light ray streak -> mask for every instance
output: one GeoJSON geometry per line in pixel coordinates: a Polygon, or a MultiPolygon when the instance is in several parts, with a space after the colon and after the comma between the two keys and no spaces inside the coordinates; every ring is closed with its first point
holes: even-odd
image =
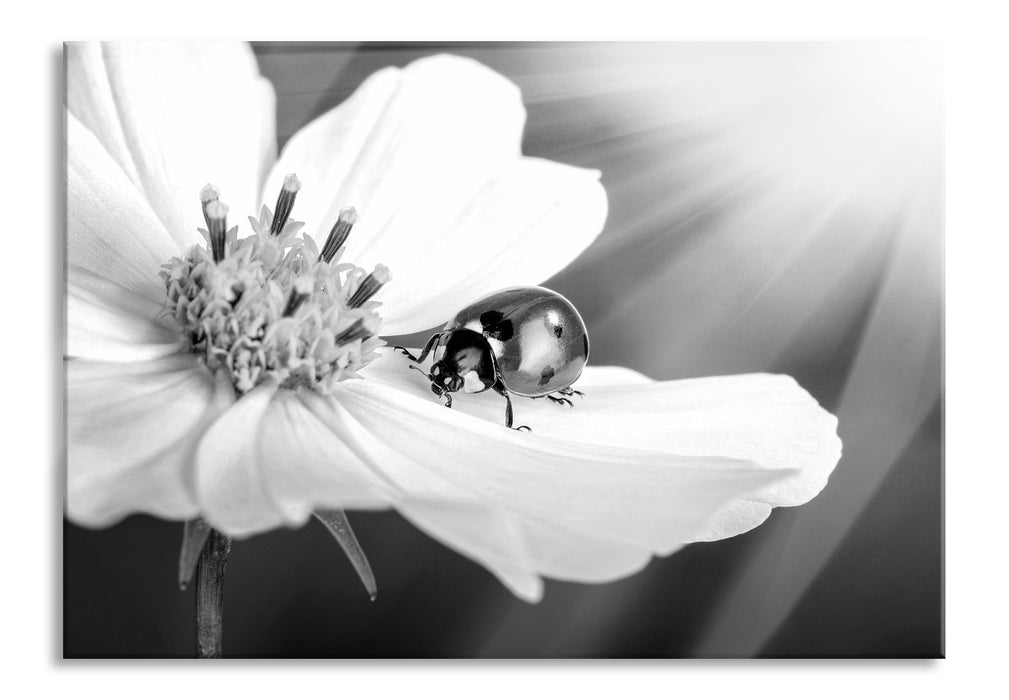
{"type": "Polygon", "coordinates": [[[929,188],[923,189],[903,225],[879,295],[837,412],[846,454],[823,492],[800,510],[788,532],[769,530],[749,558],[750,565],[734,583],[696,651],[698,655],[756,656],[833,555],[941,395],[940,357],[941,255],[938,244],[941,237],[940,202],[935,192],[941,192],[941,178],[937,172],[929,188]],[[770,562],[783,537],[785,552],[777,566],[770,562]]]}

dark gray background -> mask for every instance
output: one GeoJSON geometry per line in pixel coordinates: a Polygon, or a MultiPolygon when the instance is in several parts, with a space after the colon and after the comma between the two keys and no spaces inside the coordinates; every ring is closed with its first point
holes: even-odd
{"type": "MultiPolygon", "coordinates": [[[[529,114],[523,152],[600,170],[611,202],[607,227],[595,245],[548,284],[577,303],[593,336],[593,363],[628,365],[659,379],[755,371],[790,373],[839,419],[845,454],[823,494],[799,509],[778,509],[762,527],[731,540],[693,545],[623,581],[594,586],[548,581],[543,602],[533,607],[517,600],[483,568],[427,537],[393,512],[350,514],[378,578],[380,597],[370,604],[351,568],[320,525],[266,534],[234,544],[228,570],[226,655],[260,657],[519,657],[836,656],[933,657],[942,654],[942,211],[941,126],[933,130],[926,145],[934,164],[883,207],[868,207],[856,192],[831,202],[805,201],[800,190],[781,185],[748,169],[725,150],[724,125],[677,114],[676,76],[725,58],[747,64],[775,50],[799,67],[825,54],[849,51],[849,45],[781,45],[457,44],[256,45],[260,68],[277,89],[280,145],[304,123],[340,102],[374,69],[442,51],[474,56],[520,85],[529,114]],[[761,201],[790,202],[778,213],[761,201]],[[771,218],[750,229],[755,211],[771,218]],[[658,74],[654,81],[627,78],[658,74]]],[[[180,524],[134,516],[106,531],[64,528],[64,655],[70,657],[189,657],[192,647],[192,595],[175,587],[180,524]]],[[[782,80],[768,76],[769,99],[782,80]]]]}

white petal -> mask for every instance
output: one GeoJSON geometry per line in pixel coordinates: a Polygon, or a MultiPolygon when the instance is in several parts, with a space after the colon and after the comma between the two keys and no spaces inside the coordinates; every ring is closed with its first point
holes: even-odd
{"type": "Polygon", "coordinates": [[[301,521],[317,508],[337,508],[344,509],[389,507],[394,490],[381,480],[350,447],[342,436],[345,411],[336,401],[328,400],[310,391],[297,392],[281,391],[275,397],[261,423],[258,458],[264,481],[273,501],[279,505],[291,521],[301,521]]]}
{"type": "Polygon", "coordinates": [[[361,426],[355,441],[376,470],[404,493],[397,508],[419,526],[487,566],[521,596],[534,600],[539,594],[533,578],[540,574],[577,580],[605,581],[638,569],[651,553],[668,554],[686,541],[723,505],[790,473],[762,470],[747,462],[717,457],[686,457],[580,443],[543,435],[518,433],[373,381],[345,382],[336,397],[361,426]]]}
{"type": "MultiPolygon", "coordinates": [[[[584,532],[574,533],[544,522],[525,524],[509,512],[487,503],[478,501],[453,501],[412,498],[398,506],[417,526],[488,568],[517,595],[525,600],[536,602],[542,597],[542,576],[586,583],[603,583],[627,576],[640,570],[652,559],[654,553],[650,549],[591,535],[584,532]]],[[[661,552],[669,555],[674,547],[661,552]]]]}
{"type": "MultiPolygon", "coordinates": [[[[397,256],[390,265],[393,277],[376,298],[382,301],[383,333],[390,335],[407,333],[445,324],[460,307],[489,293],[508,286],[539,284],[564,268],[592,243],[603,227],[607,212],[606,194],[598,180],[598,172],[579,169],[541,160],[525,158],[516,161],[470,200],[466,208],[454,218],[442,222],[442,227],[421,241],[412,241],[412,227],[404,227],[398,236],[408,239],[389,251],[364,251],[360,258],[370,265],[369,255],[376,260],[397,256]]],[[[351,254],[347,260],[358,262],[351,254]]]]}
{"type": "Polygon", "coordinates": [[[294,521],[272,497],[262,474],[261,461],[258,452],[258,437],[263,419],[277,390],[272,385],[261,385],[242,397],[226,411],[207,429],[196,448],[195,459],[195,477],[196,493],[202,516],[213,526],[226,534],[239,537],[270,529],[285,524],[297,524],[305,520],[294,521]]]}
{"type": "Polygon", "coordinates": [[[527,537],[520,522],[510,514],[496,510],[492,505],[470,500],[429,499],[421,497],[408,499],[399,505],[399,510],[419,528],[466,556],[483,565],[503,582],[515,595],[530,602],[537,602],[543,597],[543,583],[538,566],[531,553],[527,537]]]}
{"type": "Polygon", "coordinates": [[[441,56],[416,61],[404,69],[388,68],[373,75],[343,104],[315,120],[292,137],[268,179],[263,201],[272,205],[286,173],[297,172],[304,183],[294,214],[317,240],[324,241],[341,208],[353,205],[361,216],[349,240],[346,260],[368,268],[380,263],[390,266],[393,278],[380,294],[388,334],[406,333],[444,323],[462,298],[471,299],[505,285],[542,282],[579,254],[601,230],[606,211],[605,194],[597,182],[599,173],[520,157],[520,143],[525,114],[518,89],[506,79],[469,58],[441,56]]]}
{"type": "Polygon", "coordinates": [[[599,366],[589,365],[577,382],[577,388],[583,391],[600,387],[637,385],[654,383],[654,381],[642,373],[625,367],[609,366],[599,366]]]}
{"type": "MultiPolygon", "coordinates": [[[[750,461],[767,470],[794,470],[794,475],[770,485],[726,509],[691,540],[714,540],[742,533],[760,524],[774,506],[802,505],[820,492],[840,457],[842,447],[836,432],[837,421],[789,376],[758,374],[656,382],[623,368],[589,366],[574,387],[585,391],[585,397],[572,397],[572,409],[541,399],[513,398],[516,424],[529,424],[537,435],[606,446],[633,448],[685,456],[718,456],[750,461]]],[[[366,376],[434,401],[424,378],[408,368],[404,358],[388,351],[365,369],[366,376]]],[[[503,422],[504,400],[487,391],[479,395],[460,396],[453,408],[498,424],[503,422]]]]}
{"type": "Polygon", "coordinates": [[[230,386],[216,387],[208,372],[192,356],[180,355],[141,363],[106,363],[74,359],[67,364],[68,448],[68,516],[76,522],[90,526],[106,526],[132,512],[143,512],[171,519],[186,519],[197,513],[191,473],[194,448],[199,437],[220,407],[230,399],[230,386]]]}
{"type": "Polygon", "coordinates": [[[113,42],[100,45],[71,43],[67,48],[67,108],[94,133],[124,173],[148,199],[160,220],[180,247],[199,241],[196,228],[203,219],[197,193],[209,181],[221,188],[222,197],[237,214],[253,213],[265,171],[275,152],[273,89],[260,75],[248,45],[219,42],[113,42]]]}
{"type": "Polygon", "coordinates": [[[72,42],[65,45],[66,85],[66,107],[70,114],[92,132],[122,171],[135,186],[142,188],[141,180],[128,145],[110,83],[101,44],[96,42],[72,42]]]}
{"type": "Polygon", "coordinates": [[[156,302],[164,302],[164,287],[158,275],[159,267],[180,251],[142,195],[122,172],[96,138],[71,114],[67,114],[68,159],[67,164],[67,200],[68,270],[71,284],[75,283],[74,275],[81,269],[97,279],[114,281],[129,293],[145,297],[156,302]]]}
{"type": "Polygon", "coordinates": [[[305,126],[291,138],[269,176],[264,195],[266,203],[272,204],[286,173],[297,172],[305,187],[299,194],[296,219],[308,221],[307,231],[322,241],[342,206],[355,206],[361,216],[354,252],[379,243],[375,238],[403,208],[423,207],[427,228],[438,224],[442,215],[459,211],[469,197],[520,154],[520,141],[525,114],[517,88],[501,76],[470,59],[446,56],[418,60],[404,69],[388,68],[371,75],[346,102],[305,126]],[[462,201],[450,201],[448,194],[453,192],[462,201]],[[447,213],[441,210],[443,204],[452,207],[447,213]]]}
{"type": "Polygon", "coordinates": [[[68,157],[67,163],[68,351],[71,356],[108,360],[147,359],[172,353],[180,338],[170,320],[163,322],[159,319],[164,310],[165,290],[157,270],[178,250],[144,199],[93,135],[73,115],[67,114],[68,157]]]}
{"type": "Polygon", "coordinates": [[[78,285],[69,285],[67,301],[68,323],[67,353],[71,357],[115,361],[143,361],[174,354],[184,349],[185,344],[178,329],[158,322],[164,310],[163,304],[157,304],[143,297],[127,295],[112,282],[104,282],[103,288],[112,292],[108,294],[96,293],[78,285]]]}

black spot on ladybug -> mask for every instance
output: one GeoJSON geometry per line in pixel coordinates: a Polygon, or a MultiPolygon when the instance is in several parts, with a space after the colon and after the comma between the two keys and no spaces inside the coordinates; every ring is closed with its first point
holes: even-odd
{"type": "Polygon", "coordinates": [[[563,335],[563,330],[562,326],[558,325],[557,325],[553,328],[553,332],[555,336],[555,337],[559,338],[563,335]]]}
{"type": "Polygon", "coordinates": [[[539,386],[544,386],[554,377],[555,371],[552,366],[548,365],[542,369],[541,376],[538,382],[539,386]]]}
{"type": "Polygon", "coordinates": [[[504,320],[502,311],[495,310],[490,310],[480,314],[480,322],[483,328],[483,334],[488,337],[496,339],[500,341],[506,341],[512,338],[514,334],[514,328],[511,320],[504,320]]]}

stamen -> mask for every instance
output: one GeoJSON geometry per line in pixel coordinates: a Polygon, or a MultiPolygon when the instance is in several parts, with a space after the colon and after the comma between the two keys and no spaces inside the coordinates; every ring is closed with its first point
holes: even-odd
{"type": "Polygon", "coordinates": [[[225,256],[225,249],[228,206],[216,199],[204,204],[204,214],[207,222],[212,254],[215,263],[221,262],[225,256]]]}
{"type": "Polygon", "coordinates": [[[337,345],[342,345],[364,338],[374,335],[372,331],[366,327],[364,319],[358,319],[346,329],[336,335],[334,340],[337,345]]]}
{"type": "Polygon", "coordinates": [[[297,310],[310,296],[314,288],[314,284],[312,278],[298,278],[295,282],[290,294],[288,302],[283,315],[286,316],[292,316],[297,310]]]}
{"type": "Polygon", "coordinates": [[[341,210],[337,221],[332,228],[321,252],[318,260],[324,260],[328,263],[332,261],[339,249],[345,242],[349,236],[351,230],[358,220],[358,216],[356,210],[352,207],[341,210]]]}
{"type": "Polygon", "coordinates": [[[272,235],[278,235],[283,229],[289,218],[294,205],[297,194],[301,187],[301,182],[295,174],[290,174],[285,177],[283,185],[276,204],[274,216],[270,230],[272,235]]]}
{"type": "Polygon", "coordinates": [[[347,303],[350,308],[358,308],[368,301],[385,284],[389,281],[390,277],[388,269],[386,266],[379,264],[375,268],[360,284],[347,303]]]}
{"type": "Polygon", "coordinates": [[[210,203],[219,199],[220,192],[218,188],[208,182],[200,191],[200,198],[205,221],[209,230],[210,222],[207,213],[207,207],[210,203]]]}
{"type": "Polygon", "coordinates": [[[255,235],[239,240],[237,227],[227,230],[229,208],[220,199],[220,191],[209,183],[199,192],[206,226],[206,246],[192,246],[186,254],[171,259],[160,272],[167,295],[166,313],[177,321],[190,350],[213,372],[225,371],[239,394],[247,393],[266,381],[285,389],[309,388],[325,396],[334,392],[339,382],[360,376],[356,373],[376,357],[374,350],[381,345],[381,317],[366,303],[389,278],[388,270],[380,265],[370,274],[351,264],[334,265],[358,216],[352,207],[342,211],[322,253],[309,237],[296,238],[298,225],[289,219],[300,183],[296,175],[287,176],[274,218],[265,205],[259,218],[250,220],[255,235]]]}

